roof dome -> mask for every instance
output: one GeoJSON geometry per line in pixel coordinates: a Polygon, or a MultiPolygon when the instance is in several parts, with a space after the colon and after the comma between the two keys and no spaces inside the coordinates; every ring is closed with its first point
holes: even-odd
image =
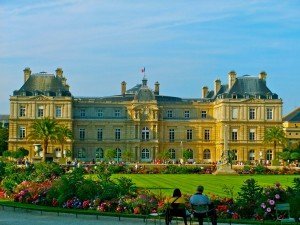
{"type": "Polygon", "coordinates": [[[139,91],[137,93],[137,97],[138,101],[150,101],[155,100],[155,97],[152,91],[147,87],[141,87],[139,91]]]}

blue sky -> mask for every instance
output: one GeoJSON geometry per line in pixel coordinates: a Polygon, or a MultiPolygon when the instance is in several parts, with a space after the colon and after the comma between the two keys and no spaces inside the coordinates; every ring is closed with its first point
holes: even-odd
{"type": "Polygon", "coordinates": [[[269,1],[259,0],[246,1],[230,0],[207,1],[145,0],[105,0],[47,0],[30,1],[20,0],[0,0],[0,69],[1,73],[0,92],[0,114],[9,113],[9,96],[23,85],[23,68],[30,67],[33,73],[44,71],[54,74],[57,67],[62,67],[73,96],[106,96],[120,93],[120,83],[125,79],[128,89],[141,81],[142,75],[139,70],[145,66],[149,86],[153,88],[155,82],[160,81],[160,94],[182,97],[200,97],[202,87],[207,86],[212,90],[214,80],[220,78],[224,84],[228,82],[227,73],[231,70],[235,70],[239,77],[246,74],[257,76],[262,69],[268,73],[267,82],[269,88],[283,99],[284,115],[299,106],[300,98],[299,90],[300,78],[299,74],[300,68],[300,1],[276,0],[269,1]]]}

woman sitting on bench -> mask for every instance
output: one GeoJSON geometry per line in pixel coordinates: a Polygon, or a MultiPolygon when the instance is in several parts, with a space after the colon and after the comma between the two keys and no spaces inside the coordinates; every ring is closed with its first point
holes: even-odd
{"type": "Polygon", "coordinates": [[[166,225],[170,225],[169,224],[174,216],[177,217],[182,217],[184,221],[184,224],[187,225],[187,218],[186,205],[185,207],[186,201],[182,196],[180,189],[176,188],[178,189],[174,189],[173,193],[173,197],[167,200],[166,203],[168,203],[171,205],[167,208],[166,213],[166,218],[165,216],[166,225]]]}

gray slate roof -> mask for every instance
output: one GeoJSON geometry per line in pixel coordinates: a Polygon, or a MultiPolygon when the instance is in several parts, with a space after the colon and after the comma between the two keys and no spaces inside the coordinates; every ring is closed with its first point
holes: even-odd
{"type": "Polygon", "coordinates": [[[268,88],[265,81],[256,77],[252,77],[248,75],[243,75],[245,76],[239,77],[236,80],[236,81],[232,87],[229,91],[229,94],[233,94],[234,93],[243,95],[246,93],[252,95],[267,95],[268,93],[270,94],[272,93],[268,88]]]}
{"type": "Polygon", "coordinates": [[[62,80],[62,79],[52,74],[40,73],[36,74],[32,74],[29,78],[19,90],[15,91],[14,90],[14,95],[23,95],[30,96],[37,95],[41,94],[51,96],[71,96],[71,94],[68,89],[68,88],[63,85],[62,80]]]}
{"type": "Polygon", "coordinates": [[[283,116],[283,121],[294,122],[300,122],[300,108],[298,108],[296,109],[284,117],[283,116]]]}

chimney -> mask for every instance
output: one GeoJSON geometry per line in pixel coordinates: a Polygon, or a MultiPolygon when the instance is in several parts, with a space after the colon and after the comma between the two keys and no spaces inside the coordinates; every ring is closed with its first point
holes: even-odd
{"type": "Polygon", "coordinates": [[[27,67],[23,70],[24,74],[24,83],[28,80],[31,74],[31,71],[29,67],[27,67]]]}
{"type": "Polygon", "coordinates": [[[63,72],[62,68],[57,68],[55,72],[56,72],[56,77],[62,78],[63,76],[63,72]]]}
{"type": "Polygon", "coordinates": [[[206,86],[205,85],[202,89],[202,98],[205,98],[208,92],[208,87],[206,86]]]}
{"type": "Polygon", "coordinates": [[[124,97],[125,96],[126,88],[126,83],[124,80],[121,84],[121,93],[124,97]]]}
{"type": "Polygon", "coordinates": [[[228,89],[230,89],[234,84],[236,80],[236,76],[237,76],[236,72],[232,70],[232,71],[229,72],[228,75],[229,80],[228,85],[228,89]]]}
{"type": "Polygon", "coordinates": [[[222,80],[219,79],[215,80],[214,89],[214,93],[216,96],[219,91],[221,87],[221,81],[222,80]]]}
{"type": "Polygon", "coordinates": [[[159,85],[160,85],[158,81],[156,83],[155,81],[155,86],[154,93],[155,95],[159,95],[159,85]]]}
{"type": "Polygon", "coordinates": [[[263,72],[260,72],[259,77],[259,79],[264,81],[265,83],[266,81],[267,73],[265,71],[261,71],[263,72]]]}

